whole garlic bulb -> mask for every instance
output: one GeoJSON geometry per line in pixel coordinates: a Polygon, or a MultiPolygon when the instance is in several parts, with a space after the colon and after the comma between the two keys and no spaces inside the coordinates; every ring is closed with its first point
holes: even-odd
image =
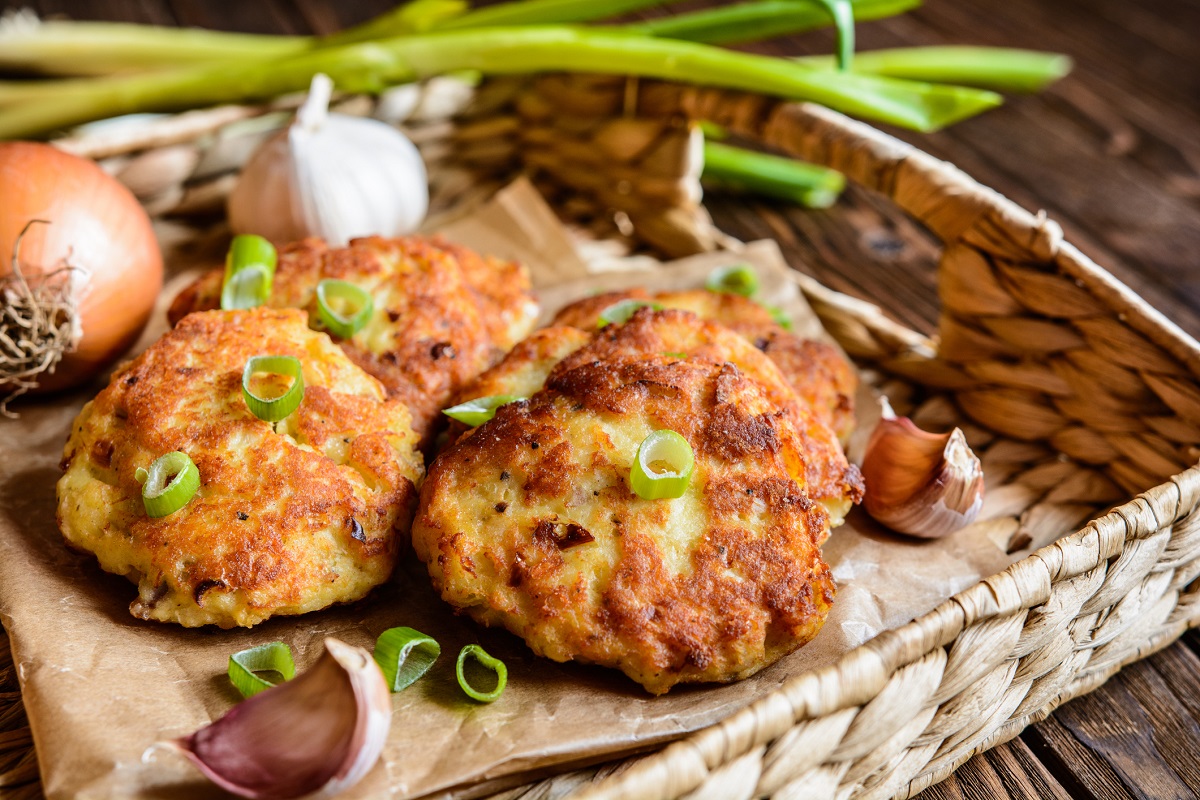
{"type": "Polygon", "coordinates": [[[228,199],[228,216],[234,233],[255,233],[280,244],[318,235],[333,245],[345,245],[351,238],[368,235],[397,236],[413,232],[426,215],[429,199],[427,174],[418,150],[400,131],[380,121],[327,112],[333,85],[328,77],[320,73],[313,78],[309,94],[292,125],[264,143],[248,161],[228,199]]]}

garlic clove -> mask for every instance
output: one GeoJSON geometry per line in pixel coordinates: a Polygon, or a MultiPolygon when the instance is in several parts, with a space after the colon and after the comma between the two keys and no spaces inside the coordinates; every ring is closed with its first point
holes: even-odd
{"type": "Polygon", "coordinates": [[[874,430],[866,447],[862,470],[866,485],[864,507],[873,518],[895,531],[921,538],[941,538],[973,522],[983,505],[984,480],[981,463],[970,448],[961,429],[956,428],[948,434],[936,434],[923,431],[907,418],[894,416],[884,402],[884,416],[874,430]]]}
{"type": "Polygon", "coordinates": [[[169,743],[218,786],[241,797],[275,800],[301,797],[316,793],[330,797],[360,781],[380,757],[391,723],[391,699],[383,673],[369,651],[326,637],[324,655],[307,671],[294,679],[245,700],[216,721],[186,737],[169,743]]]}

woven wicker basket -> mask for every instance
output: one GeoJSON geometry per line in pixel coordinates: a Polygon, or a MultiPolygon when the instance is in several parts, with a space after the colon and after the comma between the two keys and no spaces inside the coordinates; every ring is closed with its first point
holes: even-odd
{"type": "MultiPolygon", "coordinates": [[[[1015,500],[1012,516],[1046,546],[899,629],[886,632],[824,669],[800,676],[721,722],[652,754],[506,791],[497,797],[664,798],[903,798],[945,778],[972,755],[1010,739],[1064,702],[1096,688],[1121,667],[1169,644],[1200,619],[1200,469],[1194,467],[1200,442],[1200,346],[1068,243],[1054,222],[1028,213],[953,168],[871,128],[822,108],[724,92],[588,76],[551,76],[535,80],[494,82],[474,92],[450,85],[404,100],[400,116],[431,164],[435,210],[459,205],[492,192],[518,169],[532,169],[560,212],[587,225],[603,242],[591,251],[606,257],[640,246],[673,256],[710,248],[723,240],[699,204],[694,120],[708,119],[767,147],[840,170],[852,180],[888,197],[945,243],[937,278],[942,310],[937,342],[890,322],[874,307],[826,289],[800,274],[796,279],[826,327],[861,366],[876,371],[893,390],[923,399],[915,413],[936,413],[973,430],[985,461],[1024,471],[1025,494],[1015,500]],[[1115,504],[1076,533],[1078,520],[1115,504]]],[[[203,165],[215,131],[264,109],[229,108],[168,119],[128,136],[92,135],[63,145],[108,161],[156,213],[180,216],[217,209],[233,177],[203,165]]],[[[360,97],[347,103],[363,113],[380,110],[360,97]]]]}

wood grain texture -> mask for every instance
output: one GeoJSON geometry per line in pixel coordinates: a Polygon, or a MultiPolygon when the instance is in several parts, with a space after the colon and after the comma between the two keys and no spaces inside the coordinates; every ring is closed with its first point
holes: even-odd
{"type": "MultiPolygon", "coordinates": [[[[962,43],[1034,47],[1064,52],[1076,60],[1076,72],[1040,96],[1013,98],[1002,108],[941,133],[923,136],[889,129],[929,153],[957,164],[978,180],[1030,209],[1044,209],[1064,227],[1067,238],[1194,336],[1200,333],[1200,52],[1194,41],[1200,26],[1198,0],[928,0],[923,8],[900,18],[862,24],[858,36],[861,49],[904,45],[962,43]]],[[[1096,692],[1073,701],[1013,741],[972,759],[951,779],[921,793],[920,798],[1193,798],[1200,790],[1200,638],[1194,631],[1168,649],[1122,671],[1096,692]]],[[[711,197],[708,204],[719,226],[742,239],[774,237],[794,266],[833,288],[876,302],[905,325],[927,333],[936,329],[935,246],[924,231],[889,205],[861,190],[850,190],[835,212],[809,212],[743,198],[711,197]]],[[[392,5],[389,0],[261,0],[249,4],[217,0],[0,0],[0,8],[32,6],[42,14],[277,33],[326,33],[360,22],[392,5]]],[[[37,797],[36,765],[17,732],[0,738],[0,796],[37,797]]],[[[828,52],[833,40],[827,32],[762,45],[773,53],[828,52]]],[[[0,667],[0,697],[16,691],[15,669],[0,667]]],[[[0,730],[21,730],[18,706],[0,730]]],[[[673,4],[683,8],[717,4],[710,1],[673,4]]]]}

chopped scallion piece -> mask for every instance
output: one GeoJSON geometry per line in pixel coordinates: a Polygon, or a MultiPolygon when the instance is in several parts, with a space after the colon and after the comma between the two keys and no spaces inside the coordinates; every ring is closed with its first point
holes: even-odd
{"type": "Polygon", "coordinates": [[[456,667],[456,674],[459,685],[467,695],[478,702],[489,703],[495,701],[502,693],[506,685],[507,679],[507,669],[504,663],[488,654],[483,648],[474,644],[463,646],[458,656],[456,667]],[[468,657],[472,658],[483,667],[494,672],[497,679],[495,687],[489,691],[481,691],[470,685],[465,675],[465,668],[468,657]]]}
{"type": "Polygon", "coordinates": [[[410,685],[424,675],[440,655],[441,647],[433,638],[407,627],[397,627],[385,631],[377,640],[374,651],[374,658],[383,671],[391,693],[399,692],[410,685]]]}
{"type": "Polygon", "coordinates": [[[322,324],[331,334],[344,339],[351,337],[365,326],[370,320],[374,310],[373,298],[365,289],[352,283],[331,279],[326,279],[317,284],[316,293],[319,318],[322,324]]]}
{"type": "Polygon", "coordinates": [[[299,407],[304,395],[304,383],[301,363],[297,358],[290,356],[269,355],[252,357],[247,362],[243,372],[242,383],[243,392],[247,405],[253,414],[264,421],[275,422],[284,419],[299,407]],[[292,378],[291,384],[279,395],[267,399],[260,396],[250,389],[252,376],[258,373],[267,373],[292,378]]]}
{"type": "Polygon", "coordinates": [[[285,643],[277,641],[240,651],[230,656],[228,667],[228,676],[231,682],[245,698],[249,697],[278,684],[263,677],[258,673],[275,672],[285,681],[291,680],[295,675],[296,668],[290,648],[285,643]]]}
{"type": "Polygon", "coordinates": [[[179,450],[159,457],[153,462],[148,470],[139,469],[135,474],[142,483],[142,494],[143,504],[148,515],[155,518],[164,517],[184,507],[200,488],[200,477],[198,469],[188,455],[179,450]]]}
{"type": "Polygon", "coordinates": [[[705,288],[712,292],[737,294],[746,297],[751,297],[758,289],[759,284],[757,276],[753,269],[747,264],[736,264],[715,269],[711,272],[706,281],[705,288]]]}
{"type": "Polygon", "coordinates": [[[270,242],[261,236],[243,234],[234,237],[227,255],[224,281],[222,287],[221,308],[226,310],[254,308],[265,304],[270,295],[277,259],[276,250],[270,242]]]}
{"type": "Polygon", "coordinates": [[[670,430],[659,430],[648,435],[639,446],[630,474],[631,489],[642,499],[679,498],[685,493],[689,484],[694,464],[693,450],[687,440],[677,432],[670,430]]]}
{"type": "Polygon", "coordinates": [[[638,309],[647,307],[657,311],[663,308],[660,304],[651,302],[631,299],[626,299],[609,306],[602,311],[599,317],[598,328],[602,328],[609,324],[622,324],[629,320],[638,309]]]}
{"type": "Polygon", "coordinates": [[[524,399],[516,395],[496,395],[473,399],[446,409],[442,412],[448,416],[471,427],[476,427],[492,419],[498,408],[509,403],[524,399]]]}
{"type": "Polygon", "coordinates": [[[792,331],[794,326],[792,319],[783,309],[775,306],[764,307],[769,311],[775,322],[781,326],[786,331],[792,331]]]}

